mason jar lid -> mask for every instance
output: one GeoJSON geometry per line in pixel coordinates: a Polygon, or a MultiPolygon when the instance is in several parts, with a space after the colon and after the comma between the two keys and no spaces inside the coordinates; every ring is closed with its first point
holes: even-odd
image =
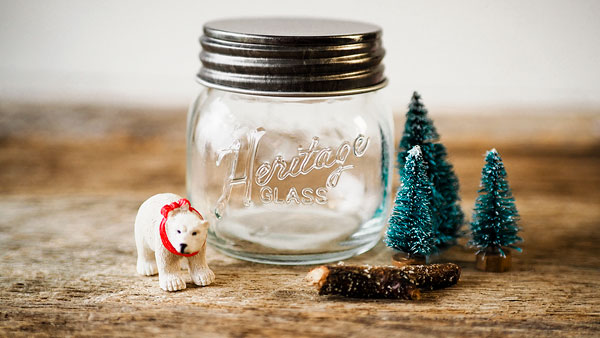
{"type": "Polygon", "coordinates": [[[325,96],[353,94],[375,90],[385,86],[386,82],[382,60],[385,54],[381,39],[382,31],[380,27],[361,22],[325,19],[297,18],[240,18],[208,22],[204,26],[204,34],[200,39],[202,49],[200,56],[202,66],[197,76],[199,82],[209,87],[250,94],[276,96],[325,96]]]}

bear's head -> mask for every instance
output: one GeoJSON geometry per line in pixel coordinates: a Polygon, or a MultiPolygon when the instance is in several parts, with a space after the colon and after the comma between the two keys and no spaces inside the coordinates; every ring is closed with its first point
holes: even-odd
{"type": "Polygon", "coordinates": [[[201,250],[205,242],[209,225],[209,221],[203,220],[197,213],[190,211],[187,207],[183,207],[170,212],[166,222],[166,230],[167,236],[172,245],[179,253],[186,254],[190,254],[201,250]]]}

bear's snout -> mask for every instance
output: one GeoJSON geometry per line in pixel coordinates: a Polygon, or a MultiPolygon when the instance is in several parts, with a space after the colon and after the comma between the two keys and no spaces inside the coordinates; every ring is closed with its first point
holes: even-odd
{"type": "Polygon", "coordinates": [[[186,253],[184,252],[186,247],[187,247],[187,244],[185,243],[181,243],[180,246],[180,252],[182,253],[186,253]]]}

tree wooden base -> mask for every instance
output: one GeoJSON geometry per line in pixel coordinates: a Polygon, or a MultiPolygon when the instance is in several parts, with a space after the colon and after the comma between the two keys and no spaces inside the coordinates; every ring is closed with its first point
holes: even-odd
{"type": "Polygon", "coordinates": [[[392,264],[397,267],[402,267],[410,265],[422,265],[430,263],[428,261],[428,257],[422,256],[414,256],[401,252],[397,253],[392,256],[392,264]]]}
{"type": "Polygon", "coordinates": [[[476,255],[476,268],[479,270],[489,272],[505,272],[511,269],[512,262],[511,253],[510,249],[503,249],[505,255],[503,257],[498,250],[492,250],[488,249],[487,251],[481,252],[476,255]]]}

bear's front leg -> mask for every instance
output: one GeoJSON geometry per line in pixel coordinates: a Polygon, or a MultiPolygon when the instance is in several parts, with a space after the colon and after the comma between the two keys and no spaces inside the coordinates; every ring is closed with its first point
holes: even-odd
{"type": "Polygon", "coordinates": [[[166,291],[178,291],[186,288],[185,280],[179,275],[180,265],[180,257],[174,255],[170,253],[163,248],[159,248],[155,253],[156,260],[159,274],[159,284],[162,289],[166,291]]]}
{"type": "Polygon", "coordinates": [[[206,242],[202,248],[196,256],[188,257],[189,268],[189,272],[191,276],[193,282],[197,285],[202,286],[206,286],[211,284],[215,280],[215,276],[212,270],[208,266],[206,262],[205,256],[206,242]]]}

